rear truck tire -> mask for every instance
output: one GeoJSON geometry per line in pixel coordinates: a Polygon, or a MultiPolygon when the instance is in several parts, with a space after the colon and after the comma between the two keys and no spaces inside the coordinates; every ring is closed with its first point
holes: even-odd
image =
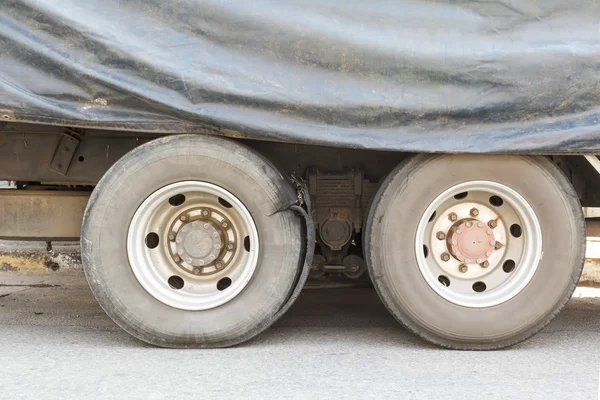
{"type": "Polygon", "coordinates": [[[151,344],[164,347],[224,347],[238,344],[251,339],[271,325],[290,296],[297,280],[304,245],[302,220],[289,208],[297,199],[295,191],[279,172],[263,157],[239,143],[224,138],[196,135],[178,135],[152,141],[133,150],[117,162],[104,176],[94,190],[84,215],[81,236],[82,256],[85,274],[94,295],[107,314],[122,328],[135,337],[151,344]]]}
{"type": "Polygon", "coordinates": [[[384,180],[374,200],[368,217],[364,240],[369,273],[380,298],[395,318],[420,337],[435,344],[452,349],[487,350],[504,348],[525,340],[546,326],[563,307],[574,291],[583,267],[585,252],[585,222],[577,195],[570,183],[561,172],[549,159],[541,157],[459,155],[420,155],[403,162],[384,180]]]}

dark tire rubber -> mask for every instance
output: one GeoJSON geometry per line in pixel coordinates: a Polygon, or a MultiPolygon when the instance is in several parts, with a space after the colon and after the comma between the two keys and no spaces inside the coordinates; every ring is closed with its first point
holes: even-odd
{"type": "Polygon", "coordinates": [[[546,157],[458,155],[421,155],[403,161],[383,182],[372,204],[364,234],[365,252],[371,278],[380,298],[395,318],[420,337],[434,344],[453,349],[488,350],[504,348],[518,343],[530,337],[547,325],[570,299],[580,277],[585,257],[585,221],[578,198],[571,184],[557,167],[546,157]],[[440,296],[427,284],[417,265],[414,243],[418,223],[425,210],[435,197],[453,185],[472,180],[491,180],[508,186],[523,196],[534,210],[541,226],[543,254],[536,272],[526,287],[512,299],[492,307],[480,308],[468,308],[451,303],[440,296]]]}
{"type": "Polygon", "coordinates": [[[279,172],[259,154],[237,142],[217,137],[198,135],[179,135],[154,140],[133,150],[112,166],[96,187],[90,199],[83,220],[81,236],[82,259],[86,277],[94,295],[107,314],[122,328],[135,337],[151,344],[164,347],[223,347],[235,345],[253,338],[272,324],[277,313],[286,302],[294,287],[304,244],[301,219],[287,208],[296,201],[295,191],[279,172]],[[137,280],[129,264],[126,247],[128,226],[139,205],[153,192],[166,185],[185,180],[195,180],[208,182],[221,186],[235,195],[249,210],[257,227],[260,244],[258,264],[250,281],[241,293],[227,303],[212,309],[200,311],[187,311],[167,306],[147,293],[137,280]]]}

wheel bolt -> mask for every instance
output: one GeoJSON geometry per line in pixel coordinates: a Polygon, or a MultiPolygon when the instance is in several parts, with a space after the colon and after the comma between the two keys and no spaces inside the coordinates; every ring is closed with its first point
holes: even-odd
{"type": "Polygon", "coordinates": [[[465,273],[469,270],[468,269],[467,265],[463,264],[460,264],[458,268],[460,273],[465,273]]]}
{"type": "Polygon", "coordinates": [[[210,211],[208,210],[202,210],[201,213],[202,216],[207,217],[210,215],[210,211]]]}
{"type": "Polygon", "coordinates": [[[495,249],[498,250],[503,247],[502,243],[498,242],[496,242],[495,245],[495,249]]]}
{"type": "Polygon", "coordinates": [[[182,215],[178,218],[183,222],[184,222],[188,220],[188,216],[184,214],[185,215],[182,215]]]}
{"type": "Polygon", "coordinates": [[[468,221],[469,222],[465,222],[467,223],[465,224],[467,228],[473,227],[472,226],[472,222],[468,221]]]}
{"type": "Polygon", "coordinates": [[[458,217],[457,217],[456,213],[450,213],[448,216],[449,220],[453,222],[456,221],[457,221],[458,217]]]}
{"type": "Polygon", "coordinates": [[[188,264],[191,264],[193,260],[191,259],[193,258],[187,258],[186,261],[188,264]]]}
{"type": "Polygon", "coordinates": [[[479,214],[479,212],[477,208],[472,208],[470,211],[470,215],[474,217],[478,216],[479,214]]]}
{"type": "Polygon", "coordinates": [[[223,221],[221,224],[222,227],[226,229],[227,228],[229,227],[229,223],[227,221],[223,221]]]}
{"type": "Polygon", "coordinates": [[[194,268],[193,271],[195,274],[200,274],[201,271],[200,268],[194,268]]]}
{"type": "Polygon", "coordinates": [[[234,248],[234,244],[232,243],[228,243],[227,245],[227,249],[229,250],[233,250],[234,248]]]}
{"type": "Polygon", "coordinates": [[[223,262],[219,261],[218,260],[215,264],[215,267],[219,270],[223,269],[224,267],[224,266],[223,262]]]}
{"type": "Polygon", "coordinates": [[[174,233],[169,233],[168,238],[171,241],[175,241],[176,239],[176,234],[174,233]]]}
{"type": "Polygon", "coordinates": [[[497,227],[497,221],[495,220],[491,220],[489,221],[488,222],[488,226],[493,229],[497,227]]]}
{"type": "Polygon", "coordinates": [[[176,255],[175,257],[174,255],[174,261],[177,263],[181,262],[181,258],[180,257],[176,255]]]}
{"type": "Polygon", "coordinates": [[[437,232],[436,237],[440,240],[444,240],[446,237],[445,233],[440,231],[441,232],[437,232]]]}
{"type": "Polygon", "coordinates": [[[447,253],[443,253],[441,256],[442,261],[446,262],[450,260],[450,255],[447,253]]]}
{"type": "Polygon", "coordinates": [[[215,244],[214,247],[217,251],[218,250],[221,248],[221,245],[219,244],[215,244]]]}
{"type": "Polygon", "coordinates": [[[480,266],[483,268],[487,268],[489,266],[489,262],[487,261],[483,261],[485,262],[480,263],[480,266]]]}

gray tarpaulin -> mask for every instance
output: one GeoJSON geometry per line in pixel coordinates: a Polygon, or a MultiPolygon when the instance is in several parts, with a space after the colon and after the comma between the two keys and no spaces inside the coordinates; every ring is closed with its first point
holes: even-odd
{"type": "Polygon", "coordinates": [[[139,0],[0,0],[0,109],[12,111],[18,121],[73,126],[161,132],[187,132],[206,129],[260,139],[363,148],[418,151],[515,152],[557,152],[600,150],[600,0],[432,1],[402,0],[249,0],[245,1],[139,0]]]}

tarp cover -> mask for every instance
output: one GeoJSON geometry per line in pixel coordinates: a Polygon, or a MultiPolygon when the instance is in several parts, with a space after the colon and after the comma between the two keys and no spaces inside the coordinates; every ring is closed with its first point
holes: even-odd
{"type": "Polygon", "coordinates": [[[361,148],[412,151],[501,152],[589,152],[600,149],[600,1],[596,0],[296,0],[218,0],[0,0],[0,109],[13,112],[17,121],[73,126],[161,132],[189,132],[205,130],[260,139],[361,148]]]}

